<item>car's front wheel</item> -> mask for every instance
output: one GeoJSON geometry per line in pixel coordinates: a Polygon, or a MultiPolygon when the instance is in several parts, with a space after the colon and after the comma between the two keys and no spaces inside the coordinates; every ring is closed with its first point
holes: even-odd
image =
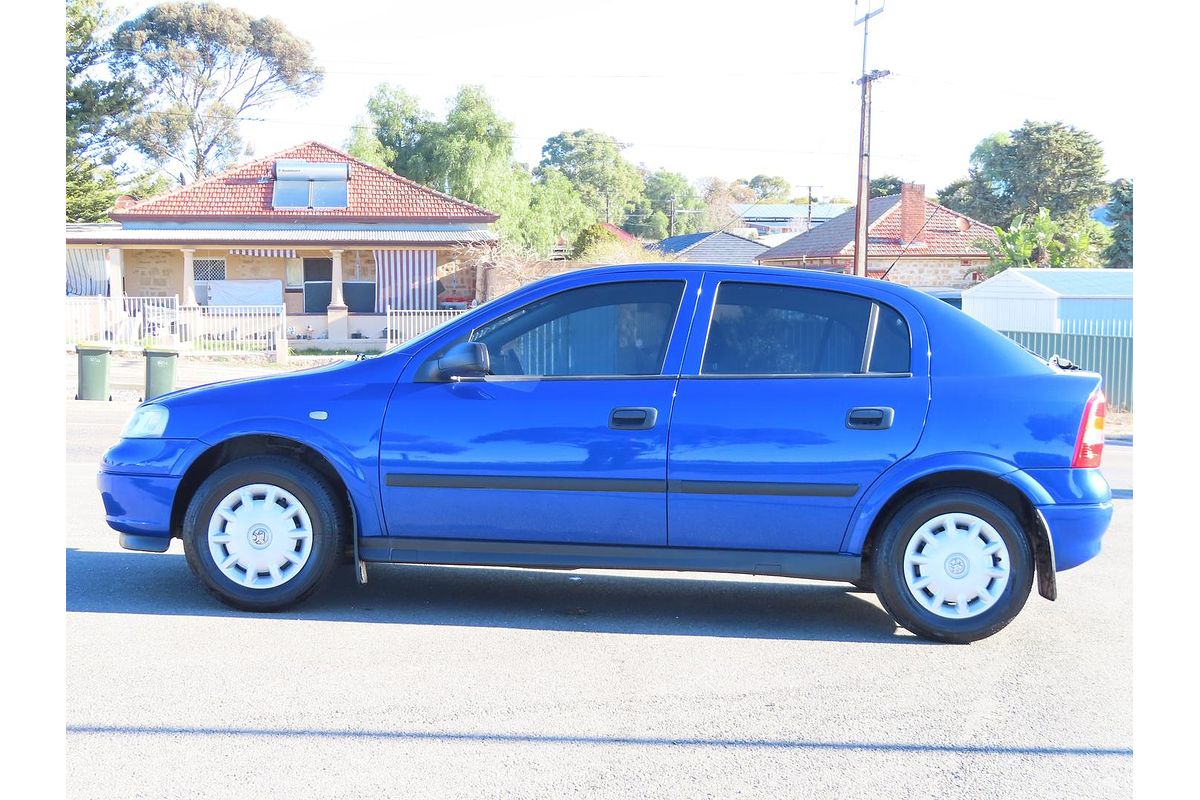
{"type": "Polygon", "coordinates": [[[234,461],[216,470],[197,490],[189,504],[183,522],[182,538],[189,568],[208,590],[226,604],[245,610],[266,611],[279,610],[303,600],[313,592],[338,558],[346,525],[345,514],[335,492],[324,477],[306,465],[274,456],[257,456],[234,461]]]}
{"type": "Polygon", "coordinates": [[[1006,626],[1023,608],[1031,589],[1034,572],[1033,552],[1029,538],[1013,512],[998,500],[973,490],[944,490],[917,496],[900,507],[889,521],[873,551],[871,571],[878,596],[885,608],[901,625],[920,636],[938,641],[965,643],[988,637],[1006,626]]]}

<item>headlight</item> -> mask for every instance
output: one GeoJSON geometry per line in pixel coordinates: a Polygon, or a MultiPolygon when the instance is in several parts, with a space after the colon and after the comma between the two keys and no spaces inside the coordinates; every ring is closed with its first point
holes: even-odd
{"type": "Polygon", "coordinates": [[[168,411],[166,407],[152,404],[139,407],[128,421],[121,434],[122,438],[156,438],[162,436],[168,422],[168,411]]]}

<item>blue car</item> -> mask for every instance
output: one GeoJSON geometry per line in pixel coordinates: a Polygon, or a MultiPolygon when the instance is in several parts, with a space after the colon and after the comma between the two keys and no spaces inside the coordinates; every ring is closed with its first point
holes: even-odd
{"type": "Polygon", "coordinates": [[[367,562],[710,571],[845,581],[874,592],[897,622],[921,637],[950,642],[974,641],[999,631],[1022,610],[1035,579],[1041,596],[1056,599],[1056,574],[1096,556],[1112,513],[1110,489],[1100,473],[1105,405],[1100,376],[1042,360],[938,299],[888,282],[780,268],[660,264],[596,268],[549,278],[488,303],[377,357],[277,376],[221,383],[169,393],[141,405],[104,459],[98,479],[108,522],[126,549],[162,552],[179,537],[194,575],[217,599],[243,610],[272,611],[306,599],[336,565],[353,563],[364,581],[367,562]]]}

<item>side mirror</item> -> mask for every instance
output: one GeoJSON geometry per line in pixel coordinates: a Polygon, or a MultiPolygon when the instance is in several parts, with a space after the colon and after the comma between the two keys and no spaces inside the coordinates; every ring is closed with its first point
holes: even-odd
{"type": "Polygon", "coordinates": [[[490,373],[490,356],[486,345],[482,342],[466,341],[454,346],[437,360],[437,371],[439,379],[446,380],[455,377],[481,377],[490,373]]]}

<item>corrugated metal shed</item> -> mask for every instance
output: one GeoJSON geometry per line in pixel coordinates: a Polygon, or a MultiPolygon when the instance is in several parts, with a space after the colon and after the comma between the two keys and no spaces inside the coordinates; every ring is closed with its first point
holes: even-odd
{"type": "Polygon", "coordinates": [[[963,311],[997,330],[1049,333],[1086,333],[1099,335],[1132,336],[1132,302],[1133,278],[1131,270],[1074,269],[1009,269],[982,283],[963,292],[963,311]]]}

